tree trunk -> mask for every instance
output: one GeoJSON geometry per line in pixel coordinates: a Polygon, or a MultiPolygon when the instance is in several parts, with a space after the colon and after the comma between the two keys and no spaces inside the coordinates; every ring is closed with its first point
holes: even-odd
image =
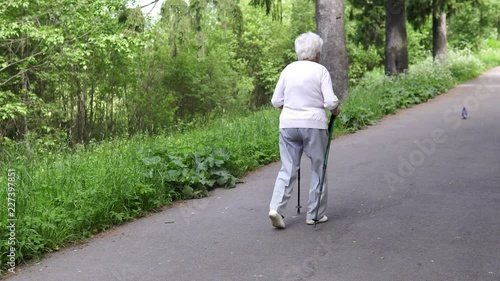
{"type": "MultiPolygon", "coordinates": [[[[22,73],[21,86],[21,99],[22,101],[26,106],[28,109],[28,98],[27,94],[28,90],[28,74],[26,69],[24,69],[22,73]]],[[[20,137],[25,137],[28,133],[29,132],[28,127],[28,123],[27,119],[26,114],[23,114],[22,123],[22,125],[20,137]]],[[[25,59],[26,55],[25,54],[28,47],[28,39],[26,44],[22,44],[21,49],[21,59],[25,59]]],[[[28,148],[29,146],[29,142],[27,142],[28,148]]]]}
{"type": "Polygon", "coordinates": [[[434,7],[433,16],[433,57],[434,61],[443,60],[447,60],[447,38],[446,17],[446,13],[441,13],[436,11],[436,7],[434,7]]]}
{"type": "MultiPolygon", "coordinates": [[[[69,119],[67,127],[69,128],[69,133],[71,137],[71,146],[74,147],[74,145],[78,142],[74,141],[76,140],[77,131],[77,120],[76,113],[78,113],[74,110],[77,105],[76,106],[75,96],[76,96],[72,91],[68,93],[68,97],[70,102],[70,106],[68,106],[69,119]]],[[[69,78],[64,82],[69,85],[73,86],[73,81],[77,78],[72,75],[67,77],[69,78]]],[[[72,73],[76,72],[75,67],[69,67],[71,68],[67,69],[67,73],[72,73]]],[[[61,87],[62,90],[65,87],[61,87]]]]}
{"type": "Polygon", "coordinates": [[[87,140],[89,140],[92,138],[94,129],[94,105],[95,85],[95,79],[92,79],[91,85],[90,96],[90,103],[89,101],[90,111],[87,126],[87,140]]]}
{"type": "Polygon", "coordinates": [[[84,144],[85,137],[86,121],[86,100],[85,91],[82,89],[81,82],[77,76],[74,82],[76,82],[77,98],[78,98],[77,103],[76,126],[76,133],[74,141],[77,144],[84,144]]]}
{"type": "Polygon", "coordinates": [[[251,101],[254,106],[259,107],[266,105],[269,103],[269,97],[270,96],[266,95],[266,91],[264,87],[259,83],[256,83],[255,87],[252,93],[252,97],[251,101]]]}
{"type": "Polygon", "coordinates": [[[345,98],[348,93],[348,63],[344,19],[344,0],[316,0],[316,14],[317,32],[324,42],[321,55],[320,63],[324,65],[329,71],[332,78],[334,93],[341,99],[345,98]]]}
{"type": "Polygon", "coordinates": [[[405,0],[387,0],[386,5],[386,36],[385,59],[385,71],[386,75],[394,75],[402,73],[408,69],[408,50],[406,26],[405,0]]]}
{"type": "MultiPolygon", "coordinates": [[[[21,90],[22,96],[22,101],[26,106],[27,109],[29,106],[28,89],[29,85],[28,74],[26,69],[22,75],[22,92],[21,90]]],[[[22,121],[23,119],[22,136],[22,137],[26,137],[29,132],[27,114],[23,114],[22,121]]],[[[31,148],[29,140],[26,140],[26,144],[29,150],[31,148]]]]}
{"type": "Polygon", "coordinates": [[[479,22],[479,38],[477,39],[482,39],[483,35],[483,31],[484,21],[483,5],[479,4],[480,17],[479,22]]]}

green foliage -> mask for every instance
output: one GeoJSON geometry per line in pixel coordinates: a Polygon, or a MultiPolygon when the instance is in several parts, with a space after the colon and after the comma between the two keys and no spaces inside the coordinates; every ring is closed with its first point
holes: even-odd
{"type": "Polygon", "coordinates": [[[383,63],[383,58],[377,48],[372,45],[366,49],[360,45],[355,45],[352,43],[348,43],[348,54],[350,62],[349,69],[349,79],[350,85],[356,85],[363,76],[364,74],[377,68],[383,63]]]}
{"type": "Polygon", "coordinates": [[[27,110],[25,104],[20,101],[11,91],[7,91],[5,92],[0,92],[0,120],[14,119],[18,116],[24,116],[27,114],[27,110]]]}
{"type": "Polygon", "coordinates": [[[9,91],[26,107],[26,114],[0,121],[0,123],[8,128],[3,134],[9,137],[19,139],[32,132],[39,134],[46,128],[63,128],[78,141],[90,138],[84,131],[89,129],[95,121],[96,100],[109,99],[102,81],[117,81],[123,78],[123,72],[113,71],[112,62],[120,64],[125,69],[134,44],[120,35],[121,30],[115,17],[125,5],[125,1],[102,1],[66,0],[58,2],[38,0],[36,1],[10,1],[0,19],[0,56],[4,66],[0,74],[1,92],[9,91]],[[74,119],[76,124],[70,126],[74,119]]]}
{"type": "Polygon", "coordinates": [[[242,5],[244,25],[243,32],[238,42],[238,46],[237,57],[246,63],[247,76],[253,78],[254,88],[252,94],[251,104],[257,106],[268,105],[269,101],[281,71],[291,60],[293,49],[293,42],[289,37],[289,24],[286,22],[278,22],[267,16],[263,10],[250,6],[242,5]],[[276,36],[279,34],[284,34],[281,36],[276,36]]]}
{"type": "Polygon", "coordinates": [[[196,124],[193,128],[185,131],[180,135],[173,137],[169,137],[165,140],[171,148],[183,153],[188,153],[192,151],[201,151],[205,149],[216,149],[227,150],[231,156],[228,166],[229,171],[235,176],[239,176],[250,170],[254,169],[273,160],[277,159],[278,155],[277,146],[274,138],[268,137],[275,135],[277,138],[278,116],[279,112],[272,109],[262,110],[263,111],[254,112],[242,111],[244,112],[226,114],[211,121],[196,124]]]}
{"type": "Polygon", "coordinates": [[[345,109],[340,117],[340,121],[343,127],[349,132],[354,132],[367,126],[375,124],[374,113],[368,108],[361,106],[350,106],[345,109]]]}
{"type": "Polygon", "coordinates": [[[421,27],[420,30],[411,27],[407,28],[408,48],[410,63],[410,65],[415,65],[429,57],[432,56],[432,21],[428,19],[421,27]]]}
{"type": "Polygon", "coordinates": [[[484,43],[483,47],[480,49],[484,50],[480,52],[477,56],[485,66],[487,68],[491,68],[500,65],[500,41],[496,39],[492,38],[488,39],[484,43]]]}
{"type": "Polygon", "coordinates": [[[457,10],[453,16],[448,22],[449,28],[449,44],[453,47],[461,49],[469,49],[478,50],[482,41],[487,38],[496,37],[498,33],[498,28],[497,24],[500,11],[500,1],[496,0],[492,0],[490,1],[482,1],[474,5],[463,3],[459,5],[457,10]]]}
{"type": "Polygon", "coordinates": [[[42,136],[47,134],[45,128],[51,128],[51,132],[65,132],[69,137],[66,141],[72,144],[87,143],[93,139],[100,140],[113,136],[143,132],[153,133],[174,128],[179,121],[190,120],[216,112],[241,109],[249,103],[251,92],[254,88],[253,78],[246,75],[246,61],[236,57],[242,28],[242,14],[236,1],[192,1],[189,5],[184,1],[166,1],[162,10],[162,19],[148,25],[138,8],[125,9],[126,1],[105,1],[65,0],[57,5],[49,1],[37,0],[23,5],[21,1],[10,1],[0,19],[0,78],[2,107],[0,122],[3,136],[20,140],[30,133],[42,136]]]}
{"type": "Polygon", "coordinates": [[[155,134],[162,131],[170,131],[181,125],[194,119],[229,111],[236,111],[246,107],[250,99],[250,93],[253,88],[252,79],[244,74],[246,63],[237,57],[238,42],[241,28],[241,11],[233,2],[219,1],[194,1],[189,4],[184,1],[166,1],[162,7],[161,18],[144,36],[144,48],[148,51],[138,54],[136,67],[133,71],[137,76],[136,82],[127,93],[126,107],[129,115],[129,133],[144,132],[155,134]],[[215,5],[212,10],[209,5],[215,5]]]}
{"type": "Polygon", "coordinates": [[[447,62],[448,68],[452,75],[459,81],[466,81],[471,79],[477,76],[484,71],[485,68],[482,62],[471,53],[468,51],[459,51],[455,53],[457,54],[452,55],[447,62]]]}
{"type": "Polygon", "coordinates": [[[348,40],[357,45],[361,44],[365,49],[371,46],[373,46],[380,51],[382,56],[385,39],[385,0],[375,0],[371,1],[357,0],[350,0],[346,6],[346,17],[348,14],[349,20],[347,24],[348,36],[352,40],[348,40]]]}
{"type": "Polygon", "coordinates": [[[121,13],[118,19],[118,23],[125,25],[128,30],[138,32],[143,32],[146,24],[146,20],[140,8],[138,7],[136,8],[131,8],[127,9],[121,13]]]}
{"type": "Polygon", "coordinates": [[[283,13],[282,0],[250,0],[249,4],[255,7],[261,7],[265,8],[266,15],[267,14],[271,14],[274,20],[279,20],[281,21],[283,17],[283,13]]]}
{"type": "Polygon", "coordinates": [[[148,156],[142,159],[148,170],[144,175],[147,183],[151,186],[160,186],[166,188],[167,195],[174,200],[184,199],[199,198],[204,197],[208,195],[208,191],[217,186],[235,187],[236,183],[236,178],[225,168],[224,164],[228,162],[230,156],[226,150],[218,150],[199,152],[194,152],[187,154],[170,153],[163,148],[157,148],[155,149],[149,149],[141,154],[148,156]]]}
{"type": "Polygon", "coordinates": [[[349,85],[352,86],[358,83],[364,74],[377,68],[383,65],[384,59],[384,51],[383,47],[384,41],[384,27],[385,23],[384,12],[384,5],[376,1],[366,2],[354,0],[346,2],[345,9],[346,18],[345,25],[347,40],[347,46],[349,65],[349,85]]]}
{"type": "Polygon", "coordinates": [[[315,32],[316,28],[315,13],[315,2],[308,0],[291,0],[290,22],[290,38],[293,42],[300,34],[311,31],[311,32],[315,32]]]}
{"type": "MultiPolygon", "coordinates": [[[[27,1],[15,0],[1,7],[0,27],[0,135],[16,140],[48,138],[47,144],[61,142],[72,145],[139,133],[171,132],[198,118],[244,109],[250,104],[254,109],[267,104],[280,72],[285,65],[296,59],[293,49],[293,41],[298,34],[315,30],[315,1],[292,0],[288,1],[225,1],[202,0],[191,1],[171,0],[164,2],[160,18],[153,22],[147,21],[137,8],[126,8],[126,1],[113,1],[66,0],[56,3],[44,0],[27,1]],[[281,21],[272,20],[263,9],[249,6],[249,2],[279,10],[281,21]]],[[[350,71],[350,85],[356,85],[366,72],[382,67],[384,38],[384,1],[362,1],[352,0],[346,2],[346,25],[350,71]]],[[[450,45],[475,49],[479,47],[480,39],[498,34],[497,20],[498,0],[481,1],[481,5],[471,5],[469,1],[453,6],[453,14],[450,20],[450,45]]],[[[430,20],[426,17],[419,29],[409,31],[410,62],[416,63],[428,56],[431,44],[430,20]]]]}
{"type": "Polygon", "coordinates": [[[424,26],[430,17],[431,18],[442,13],[447,13],[448,15],[452,15],[461,10],[465,7],[480,6],[485,4],[485,0],[467,0],[463,1],[455,0],[413,0],[407,2],[407,15],[408,21],[414,25],[418,29],[422,28],[423,24],[424,26]]]}

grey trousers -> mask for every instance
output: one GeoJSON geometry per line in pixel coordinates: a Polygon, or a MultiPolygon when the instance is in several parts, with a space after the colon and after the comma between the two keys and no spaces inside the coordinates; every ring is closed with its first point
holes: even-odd
{"type": "MultiPolygon", "coordinates": [[[[324,159],[328,138],[328,132],[324,129],[300,128],[281,128],[279,135],[279,146],[282,165],[276,180],[272,197],[270,204],[270,210],[275,210],[282,215],[292,192],[295,182],[296,182],[302,154],[304,152],[311,161],[311,175],[306,220],[315,219],[317,204],[317,200],[319,193],[320,178],[322,174],[324,159]]],[[[328,191],[326,174],[319,208],[318,219],[324,215],[326,208],[328,191]]]]}

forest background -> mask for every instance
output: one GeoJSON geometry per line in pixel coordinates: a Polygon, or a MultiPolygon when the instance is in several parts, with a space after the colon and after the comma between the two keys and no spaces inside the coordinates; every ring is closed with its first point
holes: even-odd
{"type": "MultiPolygon", "coordinates": [[[[156,210],[177,200],[205,197],[210,189],[220,186],[233,187],[244,173],[278,159],[277,134],[279,111],[270,108],[270,97],[282,69],[296,58],[293,48],[294,39],[303,32],[316,30],[315,2],[308,0],[259,1],[207,0],[168,0],[163,3],[159,15],[153,18],[142,12],[149,8],[122,1],[88,0],[9,0],[0,9],[0,214],[0,234],[1,270],[7,267],[10,234],[7,230],[9,194],[15,195],[16,238],[14,243],[17,262],[32,259],[116,225],[156,210]]],[[[349,133],[373,124],[383,116],[425,101],[464,81],[500,64],[500,0],[464,1],[446,1],[448,57],[439,62],[433,59],[433,16],[427,11],[434,1],[408,1],[406,7],[406,25],[409,66],[402,74],[388,76],[384,74],[385,48],[385,1],[366,1],[344,0],[345,40],[347,49],[349,94],[343,99],[343,111],[336,125],[336,133],[349,133]]]]}

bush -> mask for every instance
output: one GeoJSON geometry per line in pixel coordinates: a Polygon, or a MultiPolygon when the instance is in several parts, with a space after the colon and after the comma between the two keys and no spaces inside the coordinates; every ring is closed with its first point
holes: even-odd
{"type": "Polygon", "coordinates": [[[483,46],[482,50],[477,56],[485,66],[488,69],[500,65],[500,40],[497,40],[493,38],[490,38],[484,42],[484,46],[483,46]]]}
{"type": "Polygon", "coordinates": [[[468,50],[450,52],[448,61],[447,62],[449,70],[458,82],[465,81],[472,79],[476,77],[485,70],[485,67],[481,61],[477,58],[468,50]]]}

